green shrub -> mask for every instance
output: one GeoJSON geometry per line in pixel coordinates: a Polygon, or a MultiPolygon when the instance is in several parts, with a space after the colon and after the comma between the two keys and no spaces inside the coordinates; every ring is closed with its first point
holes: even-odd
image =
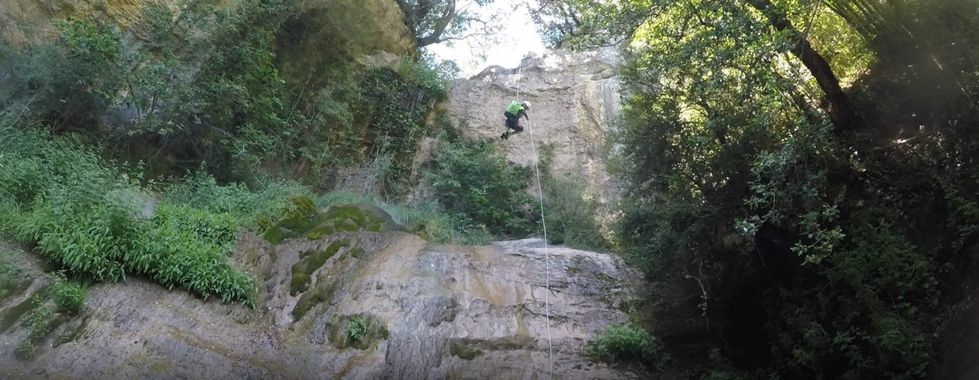
{"type": "Polygon", "coordinates": [[[453,340],[450,344],[450,354],[464,360],[472,360],[479,356],[483,354],[483,351],[475,347],[465,343],[464,341],[453,340]]]}
{"type": "Polygon", "coordinates": [[[535,224],[539,218],[539,210],[536,201],[525,191],[530,177],[530,172],[527,168],[517,167],[507,162],[503,156],[495,152],[494,145],[489,143],[457,140],[448,140],[440,146],[436,154],[434,166],[427,176],[436,191],[436,197],[445,210],[464,223],[468,230],[484,230],[496,236],[524,236],[536,230],[535,224]]]}
{"type": "Polygon", "coordinates": [[[382,320],[374,316],[367,314],[355,314],[357,315],[335,316],[331,321],[329,327],[328,336],[331,343],[334,347],[341,349],[352,347],[362,350],[369,349],[381,340],[388,338],[389,333],[382,320]]]}
{"type": "Polygon", "coordinates": [[[552,178],[543,184],[545,191],[545,219],[548,230],[548,238],[555,244],[563,244],[573,248],[591,250],[600,250],[609,248],[605,239],[596,220],[598,206],[595,201],[584,196],[584,187],[580,181],[562,178],[552,178]]]}
{"type": "Polygon", "coordinates": [[[359,113],[367,125],[367,141],[373,154],[369,159],[380,159],[388,164],[379,166],[384,194],[389,194],[395,198],[402,195],[401,191],[410,183],[413,160],[421,139],[432,134],[433,128],[429,128],[427,120],[439,102],[446,97],[446,78],[423,61],[404,59],[397,71],[384,68],[372,69],[365,73],[360,81],[360,98],[359,113]]]}
{"type": "Polygon", "coordinates": [[[662,368],[669,359],[662,346],[657,339],[644,330],[631,324],[625,325],[611,325],[601,334],[588,343],[585,349],[585,353],[592,358],[612,364],[630,362],[639,363],[657,369],[662,368]]]}
{"type": "Polygon", "coordinates": [[[86,296],[86,288],[81,284],[69,281],[61,277],[57,277],[47,288],[47,295],[54,303],[57,307],[59,311],[65,312],[74,315],[80,311],[86,296]]]}
{"type": "Polygon", "coordinates": [[[453,243],[469,245],[480,245],[487,244],[495,239],[486,229],[472,228],[470,222],[464,218],[457,216],[450,215],[443,211],[436,202],[429,202],[421,201],[407,205],[382,205],[397,222],[408,230],[422,237],[431,242],[440,243],[453,243]]]}

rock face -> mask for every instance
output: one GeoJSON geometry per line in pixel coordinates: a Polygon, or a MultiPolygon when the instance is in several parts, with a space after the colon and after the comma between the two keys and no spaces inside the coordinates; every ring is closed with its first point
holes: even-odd
{"type": "MultiPolygon", "coordinates": [[[[297,35],[290,35],[289,46],[279,46],[279,55],[288,54],[290,63],[308,68],[325,62],[321,55],[351,54],[355,57],[382,52],[399,55],[409,53],[414,48],[414,41],[404,25],[401,11],[393,0],[302,0],[297,3],[287,24],[300,31],[297,35]],[[346,51],[335,51],[342,47],[346,51]]],[[[0,40],[17,46],[41,42],[53,38],[55,34],[54,21],[70,17],[93,18],[119,25],[124,30],[141,19],[147,6],[153,4],[160,4],[177,8],[180,0],[4,0],[0,5],[0,40]]],[[[234,7],[238,0],[206,0],[219,7],[234,7]]]]}
{"type": "Polygon", "coordinates": [[[17,46],[43,41],[52,37],[54,32],[54,21],[71,16],[82,17],[95,17],[123,25],[127,25],[139,18],[144,5],[154,2],[149,0],[4,0],[0,5],[0,40],[17,46]]]}
{"type": "MultiPolygon", "coordinates": [[[[415,235],[394,231],[333,234],[317,240],[292,239],[274,247],[254,235],[243,235],[234,259],[263,280],[259,304],[255,310],[198,299],[183,291],[171,291],[140,279],[92,286],[81,314],[54,330],[28,361],[15,358],[14,348],[27,332],[21,320],[0,334],[0,378],[284,378],[400,378],[411,379],[470,378],[582,378],[631,378],[633,373],[596,364],[580,356],[580,350],[589,339],[608,324],[626,322],[627,316],[619,309],[631,298],[637,276],[614,256],[561,248],[544,251],[541,240],[508,241],[480,247],[431,245],[415,235]],[[326,257],[321,266],[310,268],[303,263],[326,257]]],[[[30,290],[0,302],[0,320],[6,319],[19,302],[30,297],[30,290]]]]}
{"type": "Polygon", "coordinates": [[[449,111],[457,125],[471,137],[499,141],[509,160],[522,165],[531,165],[536,158],[531,145],[531,135],[540,144],[550,144],[554,150],[554,169],[556,173],[586,181],[589,195],[606,205],[616,201],[618,192],[606,169],[607,136],[619,117],[622,103],[617,68],[622,59],[613,47],[596,51],[575,53],[559,51],[537,58],[525,58],[517,69],[490,67],[470,79],[456,80],[451,86],[449,111]],[[529,113],[530,119],[528,131],[502,142],[499,137],[504,130],[503,110],[509,102],[518,98],[531,101],[533,108],[529,113]]]}

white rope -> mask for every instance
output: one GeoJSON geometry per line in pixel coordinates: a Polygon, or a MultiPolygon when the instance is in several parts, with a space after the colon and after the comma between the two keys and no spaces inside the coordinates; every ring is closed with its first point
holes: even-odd
{"type": "MultiPolygon", "coordinates": [[[[548,378],[553,377],[553,363],[552,342],[549,301],[549,287],[550,277],[549,254],[545,216],[544,200],[541,183],[539,165],[539,156],[536,149],[536,142],[528,117],[527,120],[527,127],[534,157],[534,163],[536,182],[538,189],[539,200],[541,213],[541,222],[543,233],[545,260],[545,293],[544,297],[545,305],[546,333],[548,344],[548,378]]],[[[523,102],[520,98],[520,88],[519,83],[522,78],[518,76],[517,85],[517,102],[523,102]]],[[[519,68],[517,72],[520,76],[519,68]]]]}

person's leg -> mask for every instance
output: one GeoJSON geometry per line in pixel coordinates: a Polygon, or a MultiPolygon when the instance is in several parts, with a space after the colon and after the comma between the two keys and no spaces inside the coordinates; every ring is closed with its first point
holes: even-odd
{"type": "Polygon", "coordinates": [[[509,115],[505,115],[507,116],[506,123],[507,131],[502,134],[500,139],[507,139],[511,134],[510,128],[515,130],[519,128],[521,129],[518,122],[518,119],[514,118],[509,115]]]}

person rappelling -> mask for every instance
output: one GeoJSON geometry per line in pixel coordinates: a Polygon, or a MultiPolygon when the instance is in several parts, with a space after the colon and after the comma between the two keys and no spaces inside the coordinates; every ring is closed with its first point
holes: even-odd
{"type": "Polygon", "coordinates": [[[522,101],[522,102],[514,100],[506,108],[504,114],[506,118],[505,127],[506,125],[506,131],[499,137],[503,140],[507,140],[512,135],[522,132],[525,129],[518,123],[521,116],[530,121],[527,112],[531,107],[530,101],[522,101]]]}

